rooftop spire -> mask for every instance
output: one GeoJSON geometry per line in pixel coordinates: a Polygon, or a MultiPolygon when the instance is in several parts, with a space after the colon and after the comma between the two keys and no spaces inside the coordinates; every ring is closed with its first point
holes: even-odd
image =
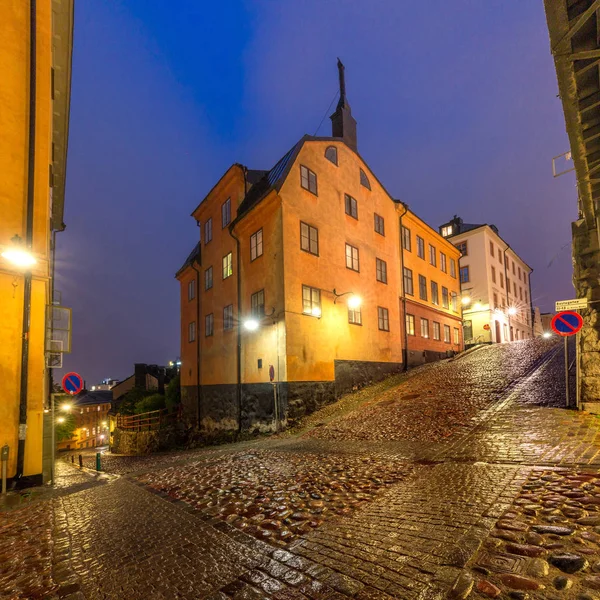
{"type": "Polygon", "coordinates": [[[332,136],[342,138],[353,150],[357,151],[356,120],[352,117],[350,107],[346,97],[345,72],[345,67],[338,57],[337,62],[339,81],[339,92],[340,96],[335,113],[330,117],[332,121],[332,136]]]}

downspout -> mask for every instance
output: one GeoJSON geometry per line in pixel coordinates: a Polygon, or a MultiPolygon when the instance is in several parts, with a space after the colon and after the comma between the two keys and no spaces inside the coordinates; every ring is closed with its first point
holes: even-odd
{"type": "MultiPolygon", "coordinates": [[[[196,329],[197,340],[196,338],[197,350],[197,388],[198,426],[200,429],[201,423],[201,359],[200,345],[201,341],[200,330],[200,299],[201,285],[200,287],[201,272],[196,265],[201,266],[201,246],[200,244],[198,255],[192,263],[192,268],[197,272],[196,298],[197,312],[196,319],[197,324],[196,329]]],[[[201,224],[197,221],[198,228],[201,224]]]]}
{"type": "MultiPolygon", "coordinates": [[[[29,84],[29,116],[28,149],[27,207],[25,244],[28,250],[32,251],[33,233],[35,162],[36,104],[36,0],[30,0],[30,29],[29,84]]],[[[17,457],[16,482],[23,477],[27,419],[28,369],[32,274],[28,269],[24,275],[24,294],[21,361],[18,443],[17,457]]]]}
{"type": "Polygon", "coordinates": [[[408,337],[406,323],[406,299],[404,285],[404,264],[403,257],[404,251],[402,233],[402,219],[409,209],[403,202],[404,212],[399,217],[400,254],[400,276],[402,293],[401,297],[402,305],[402,324],[404,341],[403,358],[403,370],[408,371],[408,337]]]}

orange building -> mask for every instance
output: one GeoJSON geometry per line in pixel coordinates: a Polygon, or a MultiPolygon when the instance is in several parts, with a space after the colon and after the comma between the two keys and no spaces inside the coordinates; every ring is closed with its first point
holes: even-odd
{"type": "MultiPolygon", "coordinates": [[[[176,275],[181,284],[181,369],[182,401],[187,415],[205,430],[268,430],[335,400],[339,394],[403,369],[404,321],[402,290],[402,254],[399,242],[401,218],[455,260],[459,252],[389,194],[356,150],[356,124],[346,100],[343,67],[340,62],[340,100],[333,116],[333,137],[303,136],[270,171],[251,170],[234,163],[192,214],[199,226],[201,240],[176,275]]],[[[414,309],[435,313],[444,324],[461,318],[450,310],[417,301],[414,309]]],[[[439,284],[458,290],[457,278],[439,274],[439,284]]],[[[461,347],[435,340],[435,352],[461,347]]]]}

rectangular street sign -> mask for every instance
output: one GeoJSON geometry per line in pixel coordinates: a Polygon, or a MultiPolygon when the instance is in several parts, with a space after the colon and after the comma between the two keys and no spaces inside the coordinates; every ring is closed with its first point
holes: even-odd
{"type": "Polygon", "coordinates": [[[579,299],[575,299],[560,301],[555,302],[555,310],[558,311],[575,310],[585,308],[587,308],[588,304],[588,300],[584,298],[579,299]]]}

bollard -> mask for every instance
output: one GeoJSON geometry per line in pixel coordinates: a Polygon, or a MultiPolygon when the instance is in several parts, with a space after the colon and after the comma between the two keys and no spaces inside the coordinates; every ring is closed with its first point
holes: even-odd
{"type": "Polygon", "coordinates": [[[7,466],[9,451],[9,445],[4,445],[1,450],[1,467],[2,489],[2,494],[6,494],[7,472],[7,466]]]}
{"type": "Polygon", "coordinates": [[[83,458],[81,454],[79,454],[79,467],[82,468],[83,468],[83,458]]]}
{"type": "Polygon", "coordinates": [[[99,452],[97,453],[96,454],[96,469],[97,471],[101,471],[101,453],[99,452]]]}

